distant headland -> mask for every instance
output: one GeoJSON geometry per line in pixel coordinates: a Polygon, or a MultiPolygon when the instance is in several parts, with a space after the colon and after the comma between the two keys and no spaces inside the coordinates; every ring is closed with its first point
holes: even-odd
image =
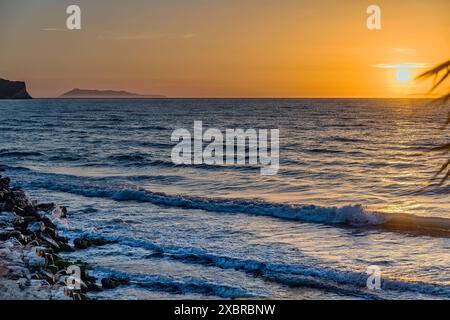
{"type": "Polygon", "coordinates": [[[82,89],[76,88],[63,94],[58,98],[67,99],[71,99],[75,98],[82,99],[119,99],[123,98],[130,99],[143,99],[148,98],[152,99],[163,98],[167,97],[163,95],[146,95],[133,93],[125,91],[103,90],[96,90],[82,89]]]}
{"type": "Polygon", "coordinates": [[[32,98],[27,91],[25,82],[19,81],[11,81],[4,79],[0,79],[0,99],[32,99],[32,98]]]}

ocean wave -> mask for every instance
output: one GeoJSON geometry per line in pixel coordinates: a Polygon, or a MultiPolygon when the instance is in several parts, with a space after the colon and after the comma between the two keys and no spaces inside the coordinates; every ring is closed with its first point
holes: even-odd
{"type": "Polygon", "coordinates": [[[26,151],[18,151],[10,150],[2,149],[4,150],[0,150],[0,157],[21,157],[40,156],[45,156],[45,154],[40,152],[26,151]]]}
{"type": "MultiPolygon", "coordinates": [[[[381,277],[381,291],[372,291],[367,288],[368,275],[362,270],[341,270],[326,266],[317,265],[317,260],[312,266],[305,261],[301,263],[286,263],[260,260],[256,258],[249,258],[224,255],[219,253],[211,252],[203,248],[171,245],[123,236],[104,235],[104,238],[115,242],[119,245],[111,251],[101,253],[114,256],[121,255],[126,255],[126,259],[160,259],[173,260],[186,264],[199,265],[205,267],[212,267],[227,270],[233,270],[246,273],[250,276],[292,287],[304,287],[317,289],[338,294],[374,300],[389,297],[397,297],[399,292],[412,297],[418,294],[426,295],[437,298],[450,298],[450,285],[446,284],[431,283],[416,281],[408,281],[386,277],[381,277]],[[144,249],[136,251],[129,248],[144,249]]],[[[91,231],[73,230],[73,232],[89,237],[99,236],[91,231]]]]}
{"type": "Polygon", "coordinates": [[[247,298],[251,298],[255,296],[243,289],[206,281],[203,279],[195,277],[182,277],[177,279],[166,276],[158,275],[148,275],[132,274],[108,268],[100,267],[94,268],[94,274],[99,277],[114,277],[124,279],[128,279],[130,284],[136,286],[157,291],[167,292],[173,294],[180,294],[193,293],[200,294],[228,299],[247,298]]]}
{"type": "Polygon", "coordinates": [[[335,136],[337,137],[332,137],[331,139],[338,142],[358,143],[367,143],[367,140],[362,139],[358,138],[351,138],[339,136],[335,136]]]}
{"type": "MultiPolygon", "coordinates": [[[[370,211],[360,204],[337,207],[329,207],[301,204],[274,203],[261,200],[245,199],[199,197],[182,195],[174,195],[158,192],[153,192],[139,187],[119,185],[115,186],[107,179],[82,177],[45,173],[37,173],[28,169],[33,178],[24,183],[27,188],[41,188],[49,190],[71,193],[89,197],[107,198],[117,201],[130,201],[147,202],[157,205],[187,209],[198,209],[210,212],[227,213],[234,214],[238,213],[272,217],[285,220],[348,226],[355,227],[374,227],[394,231],[398,231],[421,235],[450,237],[450,219],[433,217],[423,217],[407,214],[390,214],[370,211]]],[[[21,177],[16,177],[19,182],[21,177]]]]}
{"type": "Polygon", "coordinates": [[[373,225],[381,225],[387,221],[386,215],[368,212],[364,209],[362,205],[358,205],[339,207],[323,207],[312,205],[290,204],[285,204],[271,203],[257,200],[225,199],[194,197],[179,195],[169,195],[164,193],[154,192],[138,188],[135,189],[122,187],[114,188],[92,184],[80,184],[74,185],[53,180],[48,181],[42,180],[36,180],[29,183],[26,187],[39,188],[76,194],[88,197],[92,197],[107,198],[118,201],[133,201],[148,202],[157,205],[190,209],[198,209],[212,212],[235,213],[242,213],[263,216],[274,217],[287,220],[292,220],[330,224],[343,224],[356,226],[373,225]]]}
{"type": "Polygon", "coordinates": [[[345,153],[345,151],[341,150],[337,150],[322,148],[313,148],[311,149],[305,149],[304,152],[319,153],[335,154],[340,153],[345,153]]]}
{"type": "MultiPolygon", "coordinates": [[[[113,162],[117,162],[121,164],[126,163],[138,167],[145,167],[149,166],[152,167],[175,168],[188,168],[210,170],[226,170],[249,171],[253,171],[260,170],[260,166],[250,165],[238,165],[225,165],[193,164],[176,164],[171,161],[160,159],[152,159],[141,154],[121,155],[120,154],[111,156],[106,160],[112,160],[113,162]]],[[[99,165],[104,165],[104,162],[100,162],[99,165]]]]}
{"type": "Polygon", "coordinates": [[[75,154],[69,154],[66,153],[62,154],[55,155],[48,157],[48,161],[56,161],[63,162],[61,161],[74,162],[79,161],[83,159],[82,156],[75,154]]]}
{"type": "MultiPolygon", "coordinates": [[[[245,272],[252,276],[258,277],[281,284],[293,287],[306,287],[320,289],[339,294],[344,294],[363,298],[380,299],[379,295],[367,289],[367,279],[368,275],[364,272],[345,271],[324,267],[313,266],[304,264],[285,264],[260,261],[253,259],[245,259],[223,256],[208,252],[203,249],[160,245],[151,242],[123,237],[109,237],[121,244],[130,247],[143,248],[152,252],[145,257],[151,259],[170,259],[186,263],[239,271],[245,272]]],[[[396,291],[417,293],[450,298],[450,286],[418,282],[407,282],[383,277],[381,285],[382,291],[396,291]]]]}
{"type": "MultiPolygon", "coordinates": [[[[102,167],[106,164],[109,166],[120,166],[127,165],[135,167],[151,167],[174,168],[187,168],[207,170],[217,171],[220,170],[247,171],[256,171],[260,170],[260,166],[256,165],[229,165],[225,164],[221,165],[197,164],[176,164],[169,160],[157,159],[153,159],[150,155],[142,153],[135,153],[131,154],[116,154],[110,155],[104,158],[93,159],[91,162],[85,162],[80,165],[82,167],[102,167]]],[[[59,160],[57,156],[50,160],[59,160]]]]}
{"type": "Polygon", "coordinates": [[[152,130],[157,131],[161,131],[170,130],[170,128],[165,126],[153,125],[147,126],[149,125],[145,125],[143,126],[134,127],[131,129],[136,130],[141,130],[150,131],[152,130]]]}
{"type": "Polygon", "coordinates": [[[122,162],[133,161],[140,162],[145,161],[146,158],[147,160],[148,155],[140,153],[133,153],[131,154],[116,154],[108,156],[108,159],[111,160],[122,162]]]}
{"type": "Polygon", "coordinates": [[[141,141],[136,142],[136,143],[138,146],[155,148],[156,149],[171,149],[173,146],[173,144],[159,142],[141,141]]]}
{"type": "Polygon", "coordinates": [[[161,160],[153,160],[148,163],[153,166],[157,166],[173,168],[192,168],[212,170],[228,170],[249,171],[260,170],[260,167],[256,165],[225,165],[227,164],[220,165],[198,164],[175,164],[171,161],[161,160]]]}

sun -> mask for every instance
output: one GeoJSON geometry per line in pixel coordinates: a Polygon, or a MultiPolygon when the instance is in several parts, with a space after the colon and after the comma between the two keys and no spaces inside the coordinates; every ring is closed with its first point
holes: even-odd
{"type": "Polygon", "coordinates": [[[412,78],[410,70],[406,69],[401,69],[396,72],[396,77],[397,81],[401,83],[405,83],[409,82],[412,78]]]}

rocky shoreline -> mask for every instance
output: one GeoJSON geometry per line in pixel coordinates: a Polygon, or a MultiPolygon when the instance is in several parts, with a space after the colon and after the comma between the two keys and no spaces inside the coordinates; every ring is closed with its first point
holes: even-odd
{"type": "MultiPolygon", "coordinates": [[[[86,249],[92,246],[99,246],[111,243],[102,239],[75,238],[71,246],[68,239],[59,235],[55,221],[67,219],[68,212],[66,208],[53,203],[42,204],[30,199],[20,187],[11,187],[9,178],[0,176],[0,300],[59,300],[63,299],[84,300],[90,300],[88,293],[111,289],[127,283],[126,279],[105,278],[100,281],[89,274],[89,266],[81,261],[68,261],[62,257],[61,253],[86,249]]],[[[4,171],[0,166],[0,174],[4,171]]]]}

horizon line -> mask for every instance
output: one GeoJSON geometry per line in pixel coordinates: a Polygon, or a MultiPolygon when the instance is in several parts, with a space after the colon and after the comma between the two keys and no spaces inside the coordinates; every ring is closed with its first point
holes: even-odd
{"type": "Polygon", "coordinates": [[[406,96],[392,97],[319,97],[315,96],[307,97],[309,96],[299,97],[233,97],[182,97],[184,96],[172,97],[168,96],[162,97],[116,97],[85,97],[70,98],[60,97],[32,97],[32,100],[51,100],[49,99],[58,100],[172,100],[178,99],[181,100],[195,99],[199,100],[201,99],[208,100],[216,99],[225,100],[227,99],[232,100],[241,99],[264,100],[277,99],[281,100],[310,99],[320,100],[329,99],[371,99],[375,100],[377,99],[381,100],[392,99],[415,99],[419,100],[434,99],[440,96],[437,95],[435,96],[418,96],[404,97],[406,96]]]}

